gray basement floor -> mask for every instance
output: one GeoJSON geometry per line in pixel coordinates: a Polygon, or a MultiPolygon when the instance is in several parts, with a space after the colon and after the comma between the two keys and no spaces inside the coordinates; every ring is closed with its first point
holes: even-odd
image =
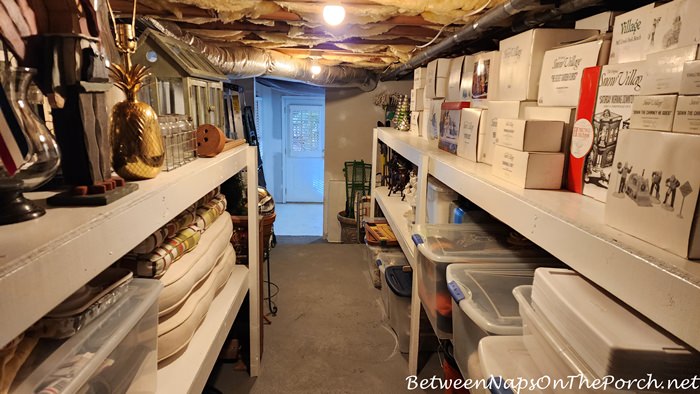
{"type": "MultiPolygon", "coordinates": [[[[245,372],[233,371],[232,364],[224,364],[218,372],[215,387],[225,393],[406,393],[407,356],[398,352],[395,336],[385,319],[379,291],[371,286],[367,265],[364,259],[364,245],[339,245],[302,237],[280,237],[280,243],[272,250],[271,259],[272,281],[281,288],[274,300],[278,307],[277,316],[269,316],[271,324],[265,326],[263,368],[259,378],[250,378],[245,372]]],[[[419,377],[443,376],[437,353],[427,353],[419,377]]],[[[263,309],[268,313],[267,302],[263,309]]],[[[412,393],[425,391],[415,389],[412,393]]]]}

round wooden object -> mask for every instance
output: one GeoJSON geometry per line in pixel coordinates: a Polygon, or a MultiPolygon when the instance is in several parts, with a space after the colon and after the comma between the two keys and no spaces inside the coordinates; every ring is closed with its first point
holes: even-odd
{"type": "Polygon", "coordinates": [[[203,157],[214,157],[222,151],[226,142],[226,137],[222,130],[211,124],[204,124],[199,126],[196,132],[197,152],[198,156],[203,157]]]}

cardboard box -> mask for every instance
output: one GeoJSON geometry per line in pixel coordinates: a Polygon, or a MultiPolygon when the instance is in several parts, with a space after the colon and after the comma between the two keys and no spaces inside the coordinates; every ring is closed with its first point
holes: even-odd
{"type": "Polygon", "coordinates": [[[654,9],[654,4],[648,5],[620,15],[616,16],[613,31],[609,64],[617,64],[643,60],[647,57],[645,51],[651,30],[652,20],[652,12],[654,9]]]}
{"type": "Polygon", "coordinates": [[[413,73],[414,79],[413,89],[422,89],[425,87],[427,78],[427,67],[421,67],[413,70],[414,74],[413,73]]]}
{"type": "Polygon", "coordinates": [[[477,161],[477,149],[478,145],[479,131],[485,121],[486,110],[474,108],[467,108],[461,110],[461,113],[459,144],[457,148],[457,155],[472,161],[477,161]]]}
{"type": "Polygon", "coordinates": [[[444,98],[447,94],[447,84],[449,75],[451,59],[444,59],[436,59],[428,63],[427,70],[425,92],[425,97],[430,98],[444,98]]]}
{"type": "Polygon", "coordinates": [[[607,11],[589,17],[578,20],[575,24],[575,29],[592,29],[597,30],[601,33],[611,32],[615,22],[615,17],[621,13],[613,11],[607,11]]]}
{"type": "Polygon", "coordinates": [[[630,124],[631,129],[653,130],[662,131],[671,131],[673,127],[673,123],[677,99],[677,95],[662,95],[658,96],[638,96],[634,99],[630,124]]]}
{"type": "Polygon", "coordinates": [[[412,89],[410,97],[410,111],[420,111],[424,110],[424,89],[412,89]]]}
{"type": "Polygon", "coordinates": [[[497,100],[500,57],[499,51],[492,51],[490,52],[483,52],[475,55],[473,65],[471,94],[472,100],[497,100]]]}
{"type": "Polygon", "coordinates": [[[485,118],[485,127],[481,128],[478,141],[477,161],[489,164],[492,164],[493,150],[495,143],[497,128],[497,123],[498,119],[503,118],[515,119],[524,117],[524,108],[531,106],[536,106],[536,102],[532,101],[488,101],[488,112],[485,118]]]}
{"type": "Polygon", "coordinates": [[[441,111],[439,129],[439,140],[438,147],[441,149],[451,153],[456,154],[459,141],[460,129],[460,121],[463,108],[469,108],[469,102],[443,102],[441,105],[441,111]]]}
{"type": "Polygon", "coordinates": [[[539,80],[542,68],[542,62],[545,51],[569,42],[578,41],[598,34],[598,30],[550,29],[533,29],[500,41],[499,46],[500,54],[499,87],[498,99],[503,100],[521,101],[528,100],[536,100],[538,96],[538,90],[539,80]]]}
{"type": "Polygon", "coordinates": [[[502,118],[497,121],[496,144],[522,151],[531,152],[560,152],[561,148],[561,143],[564,126],[564,122],[558,121],[536,120],[510,119],[502,118]]]}
{"type": "Polygon", "coordinates": [[[691,61],[684,63],[681,79],[680,89],[679,93],[683,95],[700,95],[700,60],[695,61],[691,61]]]}
{"type": "MultiPolygon", "coordinates": [[[[523,118],[527,120],[533,119],[546,120],[553,120],[565,122],[563,137],[562,138],[562,147],[561,152],[565,154],[565,169],[568,168],[569,156],[569,151],[571,144],[571,139],[573,127],[576,117],[576,107],[549,107],[538,106],[534,107],[526,107],[524,110],[524,114],[523,118]]],[[[566,172],[563,173],[562,185],[566,188],[567,177],[566,172]]]]}
{"type": "Polygon", "coordinates": [[[610,40],[596,40],[549,50],[544,54],[538,97],[538,105],[547,106],[577,106],[581,84],[581,76],[585,68],[607,63],[609,52],[610,40]]]}
{"type": "Polygon", "coordinates": [[[524,152],[498,145],[494,147],[494,162],[492,166],[492,172],[495,176],[526,189],[560,189],[564,164],[564,155],[561,153],[544,153],[524,152]]]}
{"type": "Polygon", "coordinates": [[[698,52],[698,45],[694,44],[693,45],[681,47],[647,55],[647,71],[646,80],[642,92],[643,95],[652,95],[671,94],[678,93],[681,88],[682,74],[684,65],[688,61],[696,60],[698,52]]]}
{"type": "Polygon", "coordinates": [[[652,22],[645,49],[647,55],[662,51],[681,47],[697,43],[700,32],[697,19],[700,15],[700,3],[696,0],[677,0],[655,7],[652,12],[652,22]]]}
{"type": "Polygon", "coordinates": [[[452,59],[450,67],[450,71],[448,83],[448,90],[446,100],[452,102],[458,102],[469,101],[471,98],[471,86],[467,86],[465,82],[467,79],[471,85],[471,75],[465,74],[467,69],[470,71],[474,60],[474,56],[463,56],[452,59]]]}
{"type": "Polygon", "coordinates": [[[421,121],[421,117],[423,113],[422,111],[413,111],[412,113],[411,111],[410,133],[417,136],[422,136],[421,125],[422,127],[421,121]]]}
{"type": "Polygon", "coordinates": [[[700,134],[700,96],[679,96],[677,102],[672,132],[684,133],[700,134]]]}
{"type": "Polygon", "coordinates": [[[437,141],[439,137],[440,132],[441,112],[441,106],[445,99],[431,99],[429,107],[424,111],[427,116],[425,118],[423,122],[424,127],[422,129],[426,139],[429,141],[435,141],[437,146],[437,141]]]}
{"type": "Polygon", "coordinates": [[[688,134],[666,133],[638,130],[623,130],[620,134],[613,175],[610,184],[605,212],[606,224],[685,258],[700,258],[700,239],[698,207],[698,193],[700,189],[700,156],[700,136],[688,134]]]}
{"type": "Polygon", "coordinates": [[[642,89],[645,78],[646,61],[594,67],[585,69],[581,84],[581,91],[575,123],[572,132],[568,170],[567,188],[575,192],[585,194],[605,203],[618,138],[619,130],[629,128],[633,101],[642,89]]]}

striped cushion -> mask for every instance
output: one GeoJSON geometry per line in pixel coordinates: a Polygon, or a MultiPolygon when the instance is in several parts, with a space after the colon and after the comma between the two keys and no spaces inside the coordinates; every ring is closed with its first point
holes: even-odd
{"type": "Polygon", "coordinates": [[[130,253],[140,254],[144,254],[152,252],[167,239],[175,236],[178,232],[191,225],[195,220],[196,205],[193,204],[192,206],[188,208],[161,228],[157,230],[133,249],[130,253]]]}
{"type": "Polygon", "coordinates": [[[191,225],[177,233],[174,237],[168,239],[151,253],[140,255],[128,255],[123,258],[120,265],[130,269],[134,272],[136,276],[153,278],[162,276],[170,265],[176,261],[186,253],[197,245],[201,236],[200,230],[196,225],[191,225]]]}
{"type": "Polygon", "coordinates": [[[203,232],[226,210],[227,202],[225,197],[223,194],[219,194],[197,209],[195,223],[203,232]]]}

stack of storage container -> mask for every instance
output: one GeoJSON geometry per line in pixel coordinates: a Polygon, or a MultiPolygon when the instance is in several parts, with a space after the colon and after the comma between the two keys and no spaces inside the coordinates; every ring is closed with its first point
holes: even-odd
{"type": "Polygon", "coordinates": [[[387,253],[394,254],[399,253],[403,255],[399,246],[396,237],[388,224],[383,221],[374,221],[364,223],[366,248],[365,251],[365,259],[368,265],[370,277],[373,286],[378,289],[382,288],[383,281],[380,275],[380,262],[378,258],[379,254],[387,253]]]}

